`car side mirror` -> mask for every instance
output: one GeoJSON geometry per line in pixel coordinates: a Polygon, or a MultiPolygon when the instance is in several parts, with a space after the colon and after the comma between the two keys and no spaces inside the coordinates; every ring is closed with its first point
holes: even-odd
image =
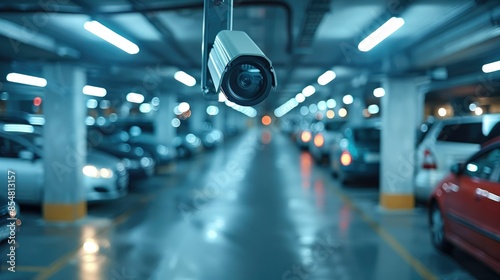
{"type": "Polygon", "coordinates": [[[451,170],[452,173],[458,176],[459,175],[461,174],[462,170],[462,168],[463,164],[459,163],[452,165],[451,170]]]}
{"type": "Polygon", "coordinates": [[[19,152],[19,158],[26,160],[27,160],[31,161],[35,159],[35,154],[33,152],[26,150],[24,150],[19,152]]]}

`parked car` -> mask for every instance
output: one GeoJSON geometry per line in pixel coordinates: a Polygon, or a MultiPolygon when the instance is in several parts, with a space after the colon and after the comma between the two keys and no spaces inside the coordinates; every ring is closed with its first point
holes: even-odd
{"type": "MultiPolygon", "coordinates": [[[[21,172],[23,176],[18,176],[16,196],[16,200],[21,203],[39,204],[43,199],[44,177],[43,154],[43,139],[41,134],[35,132],[32,126],[19,124],[5,124],[0,126],[0,172],[7,174],[7,168],[21,172]]],[[[97,151],[92,151],[87,154],[86,163],[82,170],[87,201],[93,201],[115,199],[124,196],[128,190],[128,174],[123,164],[119,159],[97,151]]]]}
{"type": "Polygon", "coordinates": [[[202,148],[203,148],[201,139],[197,136],[192,133],[186,134],[180,134],[175,137],[172,141],[172,145],[176,148],[177,153],[180,158],[185,158],[193,156],[201,152],[202,148]]]}
{"type": "Polygon", "coordinates": [[[481,144],[489,139],[495,137],[490,132],[499,133],[492,129],[500,119],[500,115],[486,115],[484,116],[457,117],[445,120],[435,122],[429,130],[423,140],[417,148],[416,153],[416,168],[414,181],[415,189],[414,193],[417,200],[422,201],[427,201],[436,184],[445,177],[454,163],[463,161],[481,148],[481,144]]]}
{"type": "Polygon", "coordinates": [[[500,214],[500,141],[496,141],[480,150],[462,164],[456,164],[452,166],[452,172],[445,179],[438,183],[430,198],[429,209],[429,220],[431,237],[433,245],[441,251],[449,252],[453,245],[457,246],[466,251],[493,268],[496,272],[500,274],[500,224],[499,220],[500,214]]]}
{"type": "Polygon", "coordinates": [[[103,141],[94,145],[90,143],[89,148],[91,150],[97,150],[111,155],[120,159],[129,174],[131,179],[137,179],[149,177],[154,175],[156,164],[152,156],[146,151],[142,147],[133,146],[127,143],[116,143],[109,141],[103,141]]]}
{"type": "Polygon", "coordinates": [[[206,130],[201,133],[200,134],[201,141],[204,148],[208,149],[212,149],[220,145],[223,141],[223,132],[217,129],[209,129],[211,130],[206,130]]]}
{"type": "Polygon", "coordinates": [[[128,144],[132,150],[138,149],[140,151],[141,149],[147,152],[154,159],[156,171],[160,172],[162,170],[168,167],[174,160],[176,156],[176,151],[172,148],[170,148],[166,145],[158,143],[152,133],[143,133],[140,127],[132,126],[128,132],[117,128],[110,130],[103,130],[96,128],[89,129],[89,138],[94,139],[93,142],[98,146],[103,144],[98,142],[103,142],[107,145],[117,145],[128,144]],[[94,141],[96,139],[99,141],[94,141]]]}
{"type": "Polygon", "coordinates": [[[18,230],[18,228],[21,224],[20,213],[20,209],[18,205],[14,200],[10,200],[6,197],[0,194],[0,242],[8,238],[10,235],[11,230],[10,225],[12,221],[15,217],[15,230],[18,230]]]}
{"type": "Polygon", "coordinates": [[[333,175],[338,177],[340,182],[345,184],[360,178],[367,179],[375,179],[379,177],[380,163],[380,144],[381,130],[379,122],[368,122],[360,125],[347,125],[342,128],[341,132],[335,139],[331,149],[330,162],[333,175]]]}
{"type": "Polygon", "coordinates": [[[330,152],[335,139],[341,134],[341,129],[346,123],[346,121],[340,120],[333,121],[329,121],[324,123],[324,125],[317,127],[317,131],[312,134],[312,139],[309,143],[309,152],[316,161],[319,162],[322,160],[327,160],[329,163],[330,152]]]}

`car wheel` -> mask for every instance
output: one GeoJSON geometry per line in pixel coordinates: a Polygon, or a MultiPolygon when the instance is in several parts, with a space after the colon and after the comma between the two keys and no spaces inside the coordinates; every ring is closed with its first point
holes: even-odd
{"type": "Polygon", "coordinates": [[[444,222],[441,211],[436,202],[431,209],[430,225],[431,239],[434,246],[441,251],[447,253],[451,251],[452,247],[450,243],[446,240],[444,228],[444,222]]]}
{"type": "Polygon", "coordinates": [[[337,173],[338,179],[341,184],[344,185],[344,186],[349,184],[350,182],[350,180],[345,173],[340,170],[337,173]]]}

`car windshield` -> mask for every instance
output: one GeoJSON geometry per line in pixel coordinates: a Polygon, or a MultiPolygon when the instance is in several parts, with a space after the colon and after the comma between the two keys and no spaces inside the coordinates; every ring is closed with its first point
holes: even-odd
{"type": "Polygon", "coordinates": [[[353,135],[354,141],[358,142],[359,143],[380,143],[380,129],[374,128],[355,128],[357,129],[353,129],[353,135]]]}
{"type": "Polygon", "coordinates": [[[341,128],[345,123],[346,122],[342,122],[338,121],[340,122],[327,122],[325,125],[325,130],[330,131],[337,131],[341,129],[341,128]]]}

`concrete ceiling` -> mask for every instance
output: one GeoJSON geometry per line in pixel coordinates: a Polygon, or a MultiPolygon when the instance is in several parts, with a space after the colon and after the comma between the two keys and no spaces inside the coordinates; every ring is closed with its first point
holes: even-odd
{"type": "MultiPolygon", "coordinates": [[[[258,108],[267,111],[273,110],[308,85],[315,83],[318,76],[328,69],[334,69],[339,77],[328,86],[320,90],[321,96],[331,96],[336,89],[352,87],[352,80],[366,74],[369,78],[383,75],[404,74],[419,75],[437,67],[449,67],[449,73],[466,74],[480,73],[479,63],[499,60],[500,32],[498,21],[490,20],[498,16],[497,1],[401,0],[311,0],[307,1],[287,0],[235,0],[234,29],[246,31],[273,62],[278,74],[279,90],[258,108]],[[391,16],[402,16],[406,25],[367,54],[357,50],[357,43],[391,16]],[[477,36],[470,38],[470,27],[477,31],[477,36]]],[[[203,100],[199,85],[189,89],[171,78],[178,68],[194,76],[199,83],[200,77],[203,1],[196,0],[76,0],[40,1],[19,0],[15,1],[0,1],[0,27],[13,24],[19,28],[21,39],[0,31],[1,82],[7,72],[20,69],[36,75],[40,64],[51,61],[70,61],[81,64],[88,69],[90,83],[110,88],[110,93],[120,97],[129,90],[143,84],[145,77],[153,75],[162,81],[162,88],[185,97],[190,95],[196,100],[203,100]],[[83,24],[92,18],[96,19],[139,45],[141,52],[136,55],[129,55],[89,33],[83,28],[83,24]]]]}

